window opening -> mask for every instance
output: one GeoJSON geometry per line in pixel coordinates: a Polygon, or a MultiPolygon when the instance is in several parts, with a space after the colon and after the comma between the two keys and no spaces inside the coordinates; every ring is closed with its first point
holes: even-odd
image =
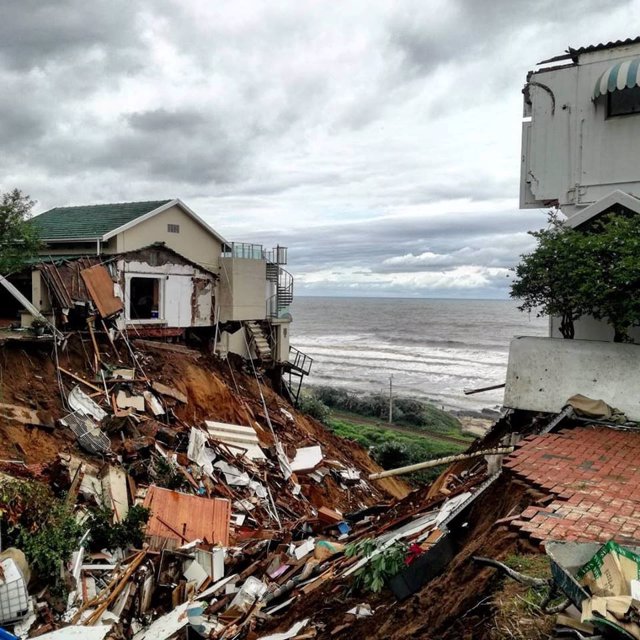
{"type": "Polygon", "coordinates": [[[130,279],[130,315],[131,319],[159,319],[159,306],[160,280],[156,278],[148,278],[134,277],[130,279]]]}

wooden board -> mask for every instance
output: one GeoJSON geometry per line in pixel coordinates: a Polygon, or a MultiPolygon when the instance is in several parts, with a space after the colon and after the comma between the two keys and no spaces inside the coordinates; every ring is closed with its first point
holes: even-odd
{"type": "Polygon", "coordinates": [[[124,307],[122,301],[114,295],[114,284],[109,273],[105,267],[101,265],[97,265],[90,268],[82,270],[80,274],[94,303],[101,317],[106,318],[122,311],[124,307]]]}

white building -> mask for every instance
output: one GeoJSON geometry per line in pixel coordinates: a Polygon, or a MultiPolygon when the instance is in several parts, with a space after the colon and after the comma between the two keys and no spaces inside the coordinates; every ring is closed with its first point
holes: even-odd
{"type": "MultiPolygon", "coordinates": [[[[520,195],[520,208],[540,208],[557,206],[567,217],[567,224],[579,227],[600,214],[622,210],[640,214],[640,36],[632,39],[574,49],[538,64],[538,68],[529,73],[523,92],[524,98],[520,195]]],[[[575,323],[575,337],[579,339],[613,340],[613,329],[606,323],[583,317],[575,323]]],[[[557,319],[551,318],[551,336],[559,336],[557,319]]],[[[640,339],[640,331],[636,331],[634,338],[640,339]]]]}

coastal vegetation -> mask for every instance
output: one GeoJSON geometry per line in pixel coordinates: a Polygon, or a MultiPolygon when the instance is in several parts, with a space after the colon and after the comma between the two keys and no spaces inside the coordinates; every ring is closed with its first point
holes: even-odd
{"type": "MultiPolygon", "coordinates": [[[[389,408],[389,398],[380,394],[367,394],[355,393],[346,389],[323,386],[315,388],[305,396],[303,410],[307,412],[314,411],[317,415],[313,416],[324,422],[328,413],[323,408],[387,421],[389,408]]],[[[454,416],[427,403],[409,398],[398,397],[393,399],[393,424],[404,425],[414,429],[452,435],[460,435],[461,427],[460,423],[454,416]]]]}
{"type": "MultiPolygon", "coordinates": [[[[302,411],[322,422],[336,435],[358,443],[367,449],[375,461],[384,469],[391,469],[460,453],[466,449],[473,438],[462,433],[459,421],[453,416],[431,405],[411,399],[394,398],[394,424],[383,422],[388,416],[388,399],[380,395],[358,395],[347,390],[328,387],[318,387],[303,394],[300,407],[302,411]]],[[[407,475],[406,479],[414,485],[420,485],[432,481],[442,470],[435,468],[407,475]]]]}

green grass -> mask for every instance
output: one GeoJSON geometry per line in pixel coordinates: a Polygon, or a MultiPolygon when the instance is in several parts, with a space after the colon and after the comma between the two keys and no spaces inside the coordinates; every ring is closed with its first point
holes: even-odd
{"type": "MultiPolygon", "coordinates": [[[[395,468],[460,453],[465,450],[466,446],[430,438],[426,432],[424,435],[403,433],[367,424],[363,424],[340,419],[329,418],[327,423],[330,430],[335,434],[348,440],[354,441],[371,450],[372,457],[385,469],[395,468]]],[[[438,467],[405,476],[412,484],[421,485],[434,479],[442,471],[442,467],[438,467]]]]}

